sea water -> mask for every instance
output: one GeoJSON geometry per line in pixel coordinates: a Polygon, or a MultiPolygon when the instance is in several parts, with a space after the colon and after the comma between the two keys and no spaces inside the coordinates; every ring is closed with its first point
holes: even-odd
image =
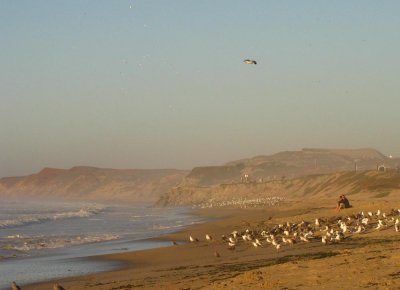
{"type": "Polygon", "coordinates": [[[94,272],[110,270],[118,266],[118,263],[95,261],[85,258],[89,256],[159,247],[170,245],[169,243],[148,239],[178,230],[191,224],[201,222],[200,218],[191,215],[188,208],[156,208],[146,204],[128,206],[124,205],[108,205],[99,203],[42,201],[0,200],[0,290],[9,289],[11,282],[15,280],[22,285],[35,282],[58,278],[85,274],[94,272]]]}

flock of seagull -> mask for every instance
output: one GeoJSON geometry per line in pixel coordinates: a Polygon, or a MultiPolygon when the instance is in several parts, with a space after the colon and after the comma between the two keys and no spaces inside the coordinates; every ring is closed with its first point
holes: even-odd
{"type": "MultiPolygon", "coordinates": [[[[271,244],[277,251],[284,245],[293,245],[299,243],[307,243],[311,241],[318,241],[318,239],[324,244],[328,244],[337,243],[353,235],[386,229],[393,228],[396,232],[400,232],[400,209],[395,210],[393,208],[389,213],[381,212],[381,209],[376,212],[361,212],[343,217],[321,218],[316,218],[314,222],[301,221],[300,223],[292,223],[288,222],[276,225],[260,230],[255,230],[247,229],[243,231],[239,231],[235,230],[228,235],[222,235],[221,240],[227,245],[228,249],[233,250],[241,243],[248,243],[256,248],[265,247],[271,244]]],[[[21,290],[22,288],[15,283],[17,282],[12,282],[11,287],[12,290],[21,290]]],[[[192,243],[199,242],[199,239],[190,235],[188,240],[192,243]]],[[[67,290],[58,284],[54,284],[53,290],[67,290]]],[[[205,234],[206,241],[210,242],[214,240],[210,234],[205,234]]],[[[218,257],[222,256],[218,252],[214,252],[214,256],[218,257]]],[[[174,241],[172,245],[178,245],[174,241]]]]}
{"type": "MultiPolygon", "coordinates": [[[[299,243],[307,243],[311,241],[319,241],[324,244],[331,244],[340,242],[353,235],[386,229],[393,228],[396,232],[400,232],[400,209],[394,210],[393,208],[389,213],[381,212],[381,209],[376,212],[361,212],[343,217],[321,218],[316,218],[314,222],[301,221],[300,223],[292,223],[288,222],[260,230],[255,230],[247,229],[243,231],[239,231],[235,230],[228,235],[222,235],[222,242],[227,244],[228,249],[233,250],[240,244],[246,243],[250,244],[256,248],[265,247],[271,244],[276,250],[280,250],[283,245],[293,245],[299,243]]],[[[190,235],[189,240],[192,243],[200,240],[190,235]]],[[[208,242],[214,239],[207,233],[205,237],[208,242]]],[[[215,252],[214,255],[220,257],[219,253],[215,252]]]]}

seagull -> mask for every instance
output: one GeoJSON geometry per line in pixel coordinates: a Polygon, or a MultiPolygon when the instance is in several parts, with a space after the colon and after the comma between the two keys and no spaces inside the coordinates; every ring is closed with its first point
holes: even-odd
{"type": "Polygon", "coordinates": [[[53,285],[53,290],[66,290],[66,289],[57,283],[53,285]]]}
{"type": "Polygon", "coordinates": [[[340,241],[344,239],[344,234],[342,232],[338,231],[336,231],[336,234],[335,241],[340,241]]]}
{"type": "Polygon", "coordinates": [[[15,281],[13,281],[11,285],[12,290],[21,290],[21,288],[17,285],[15,281]]]}
{"type": "Polygon", "coordinates": [[[206,235],[206,240],[211,241],[212,240],[212,236],[211,236],[207,234],[206,235]]]}
{"type": "Polygon", "coordinates": [[[193,238],[191,235],[189,238],[190,242],[198,242],[198,239],[197,238],[193,238]]]}
{"type": "Polygon", "coordinates": [[[256,65],[257,63],[255,60],[247,59],[243,61],[245,64],[252,64],[256,65]]]}
{"type": "Polygon", "coordinates": [[[178,245],[176,241],[173,241],[171,242],[173,246],[177,246],[178,245]]]}
{"type": "Polygon", "coordinates": [[[306,237],[300,236],[300,240],[304,241],[305,242],[309,242],[309,241],[306,237]]]}
{"type": "Polygon", "coordinates": [[[236,242],[232,237],[228,237],[230,238],[228,239],[230,243],[236,243],[236,242]]]}
{"type": "Polygon", "coordinates": [[[292,245],[297,242],[293,239],[289,238],[287,240],[286,238],[286,243],[290,243],[288,244],[292,245]]]}
{"type": "Polygon", "coordinates": [[[379,229],[383,227],[384,225],[382,221],[383,220],[378,220],[378,224],[376,228],[374,229],[379,229]]]}
{"type": "Polygon", "coordinates": [[[360,226],[358,226],[357,230],[353,233],[360,233],[362,231],[362,227],[360,226]]]}

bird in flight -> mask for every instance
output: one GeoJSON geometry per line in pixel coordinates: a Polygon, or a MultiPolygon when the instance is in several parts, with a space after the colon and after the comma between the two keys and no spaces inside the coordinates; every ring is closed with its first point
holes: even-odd
{"type": "Polygon", "coordinates": [[[258,63],[254,60],[249,59],[245,59],[243,62],[246,64],[252,64],[256,65],[258,63]]]}

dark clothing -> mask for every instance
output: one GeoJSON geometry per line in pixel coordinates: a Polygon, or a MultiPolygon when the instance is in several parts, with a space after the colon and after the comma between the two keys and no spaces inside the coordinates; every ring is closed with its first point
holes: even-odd
{"type": "Polygon", "coordinates": [[[339,203],[341,206],[341,208],[350,208],[351,206],[348,199],[345,197],[343,197],[339,202],[339,203]]]}
{"type": "Polygon", "coordinates": [[[337,210],[340,210],[346,208],[350,208],[351,206],[348,199],[345,196],[341,196],[338,202],[337,203],[337,210]]]}

